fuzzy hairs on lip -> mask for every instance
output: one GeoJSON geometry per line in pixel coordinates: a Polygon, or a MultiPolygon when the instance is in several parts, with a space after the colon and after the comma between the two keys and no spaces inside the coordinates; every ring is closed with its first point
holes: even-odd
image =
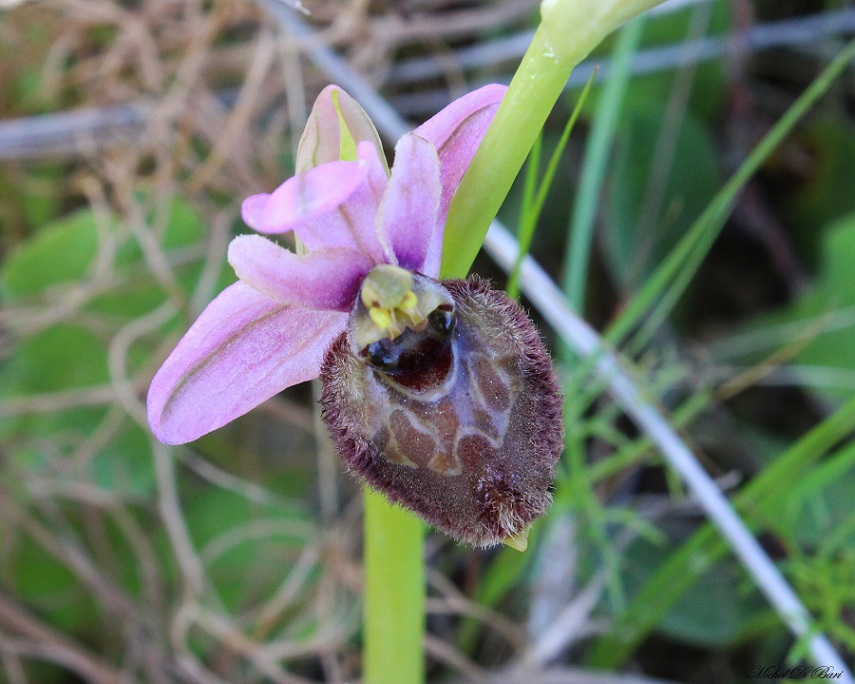
{"type": "MultiPolygon", "coordinates": [[[[550,488],[563,444],[562,403],[549,355],[532,321],[518,304],[477,276],[464,280],[437,281],[420,274],[414,274],[416,284],[443,288],[453,302],[453,321],[446,339],[428,328],[423,341],[408,341],[409,366],[399,374],[375,367],[352,346],[350,325],[327,350],[321,368],[323,417],[350,473],[461,542],[483,548],[524,536],[532,522],[544,513],[551,502],[550,488]]],[[[360,314],[355,306],[351,321],[360,314]]]]}

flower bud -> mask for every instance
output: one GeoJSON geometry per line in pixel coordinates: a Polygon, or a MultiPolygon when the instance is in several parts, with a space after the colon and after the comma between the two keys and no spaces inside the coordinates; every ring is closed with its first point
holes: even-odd
{"type": "Polygon", "coordinates": [[[381,141],[373,123],[361,107],[354,99],[338,86],[330,85],[323,89],[316,100],[299,143],[295,163],[296,173],[301,174],[310,169],[332,161],[343,160],[357,160],[357,145],[363,141],[371,141],[380,154],[381,160],[385,167],[386,163],[383,157],[381,141]]]}
{"type": "Polygon", "coordinates": [[[503,543],[523,549],[529,525],[548,508],[555,464],[563,447],[561,401],[548,354],[533,324],[518,304],[477,277],[441,282],[415,272],[409,294],[400,290],[404,278],[394,279],[388,295],[383,292],[384,277],[366,279],[371,294],[357,299],[347,328],[327,352],[321,369],[323,417],[350,472],[366,483],[460,541],[480,547],[503,543]],[[376,329],[378,316],[371,317],[371,305],[384,299],[414,303],[406,319],[391,311],[403,331],[391,337],[376,329]]]}

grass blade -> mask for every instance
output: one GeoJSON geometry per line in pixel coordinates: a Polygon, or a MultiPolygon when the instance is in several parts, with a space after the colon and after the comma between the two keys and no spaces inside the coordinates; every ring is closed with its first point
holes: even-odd
{"type": "Polygon", "coordinates": [[[742,188],[783,140],[855,57],[855,40],[852,40],[822,72],[764,137],[714,198],[638,294],[630,302],[622,314],[608,330],[606,338],[617,344],[645,317],[645,321],[633,344],[640,345],[647,341],[663,322],[683,293],[723,227],[742,188]]]}

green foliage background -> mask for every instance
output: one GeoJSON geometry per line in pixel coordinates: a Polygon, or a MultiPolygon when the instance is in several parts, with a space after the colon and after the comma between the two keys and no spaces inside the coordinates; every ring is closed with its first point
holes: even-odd
{"type": "MultiPolygon", "coordinates": [[[[294,135],[283,100],[294,96],[293,72],[266,52],[271,26],[252,3],[230,0],[215,7],[200,2],[162,3],[162,14],[129,2],[101,15],[89,3],[59,2],[20,7],[0,17],[0,129],[9,118],[142,100],[178,103],[142,134],[43,158],[30,153],[0,162],[0,681],[52,683],[84,681],[349,681],[359,675],[361,569],[359,499],[317,426],[311,387],[292,388],[269,405],[188,447],[167,449],[155,443],[145,424],[144,399],[150,377],[203,306],[234,278],[223,257],[228,238],[246,231],[236,211],[243,195],[273,187],[289,174],[294,135]],[[216,93],[241,88],[235,107],[217,104],[216,93]]],[[[855,425],[855,131],[851,68],[752,176],[716,243],[703,249],[697,274],[686,264],[686,289],[656,326],[651,311],[670,295],[667,287],[650,290],[651,279],[742,161],[843,44],[828,36],[820,53],[782,48],[628,78],[615,97],[596,80],[565,148],[560,135],[580,97],[570,90],[543,132],[537,158],[503,205],[504,223],[534,231],[529,250],[560,283],[567,273],[576,204],[595,202],[583,313],[598,328],[611,330],[644,385],[726,489],[735,505],[850,664],[855,653],[855,450],[851,438],[855,425]],[[576,194],[594,121],[613,108],[616,124],[602,151],[606,162],[597,197],[576,194]],[[644,289],[651,303],[631,322],[625,308],[644,289]],[[554,173],[545,173],[546,162],[556,150],[554,173]]],[[[580,590],[602,580],[603,590],[551,668],[594,667],[680,681],[747,681],[753,667],[800,662],[804,655],[677,481],[578,359],[562,353],[559,369],[565,388],[568,444],[549,517],[532,531],[531,551],[472,551],[429,537],[429,679],[458,682],[517,663],[580,590]]],[[[632,53],[740,30],[728,3],[718,1],[646,21],[632,53]]],[[[455,39],[455,5],[432,15],[455,50],[531,25],[534,10],[455,39]]],[[[380,64],[431,52],[417,42],[386,46],[380,64]]],[[[791,7],[755,4],[756,22],[799,16],[791,7]]],[[[405,18],[384,5],[362,15],[367,25],[405,18]]],[[[503,286],[506,278],[483,256],[474,267],[503,286]]],[[[357,38],[344,32],[343,48],[371,65],[357,38]]],[[[430,83],[382,91],[402,101],[430,83]]],[[[315,92],[323,79],[304,65],[306,93],[315,92]]],[[[333,25],[338,13],[315,7],[318,24],[333,25]]],[[[616,41],[607,41],[596,58],[611,56],[616,41]]],[[[801,12],[835,11],[812,1],[801,12]]],[[[562,344],[545,328],[552,349],[562,344]]]]}

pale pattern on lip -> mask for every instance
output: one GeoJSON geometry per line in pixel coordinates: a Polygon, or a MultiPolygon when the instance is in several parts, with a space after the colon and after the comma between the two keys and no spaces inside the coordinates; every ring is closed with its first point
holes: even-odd
{"type": "MultiPolygon", "coordinates": [[[[473,275],[468,281],[457,280],[441,282],[454,301],[454,325],[445,344],[428,339],[430,330],[425,330],[426,350],[413,345],[415,364],[401,373],[375,368],[351,344],[352,323],[328,351],[321,369],[323,417],[348,468],[356,476],[457,539],[478,546],[488,546],[525,536],[527,528],[549,507],[556,462],[563,447],[562,403],[548,354],[532,322],[517,304],[473,275]]],[[[351,315],[355,319],[362,313],[357,305],[351,315]]]]}

